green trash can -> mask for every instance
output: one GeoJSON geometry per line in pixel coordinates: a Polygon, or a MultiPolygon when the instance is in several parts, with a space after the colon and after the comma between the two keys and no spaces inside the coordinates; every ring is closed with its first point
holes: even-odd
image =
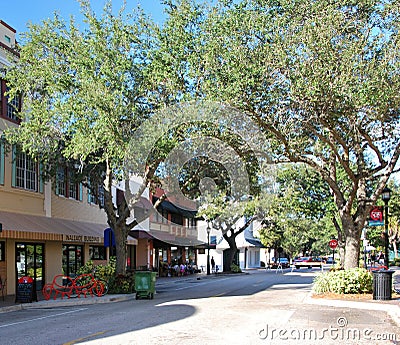
{"type": "Polygon", "coordinates": [[[156,276],[156,272],[146,271],[136,271],[135,274],[135,283],[136,299],[143,298],[141,297],[146,297],[150,299],[154,299],[155,288],[156,276]]]}

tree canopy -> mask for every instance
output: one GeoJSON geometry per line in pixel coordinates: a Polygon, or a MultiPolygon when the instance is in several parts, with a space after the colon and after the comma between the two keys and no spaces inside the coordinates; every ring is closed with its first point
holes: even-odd
{"type": "Polygon", "coordinates": [[[107,2],[101,17],[92,12],[89,0],[80,0],[85,22],[84,28],[80,29],[72,17],[68,23],[57,15],[39,24],[31,24],[27,32],[21,34],[20,57],[5,73],[10,95],[20,94],[23,98],[23,109],[19,115],[22,121],[19,126],[8,131],[6,136],[10,141],[21,145],[22,149],[38,159],[44,165],[49,177],[55,177],[57,168],[61,163],[69,166],[77,178],[86,183],[87,187],[103,185],[105,201],[104,205],[109,225],[115,232],[117,248],[117,273],[124,273],[126,268],[126,241],[129,230],[137,224],[138,220],[127,223],[130,213],[127,201],[115,206],[112,200],[112,184],[117,180],[126,179],[125,189],[130,203],[134,204],[151,181],[162,155],[154,157],[147,171],[135,172],[144,179],[139,189],[130,194],[129,172],[123,169],[127,151],[132,134],[160,104],[157,92],[149,86],[146,67],[148,63],[147,53],[151,44],[151,27],[145,16],[139,10],[126,15],[124,7],[115,15],[112,10],[111,1],[107,2]]]}
{"type": "Polygon", "coordinates": [[[271,159],[276,162],[304,163],[317,172],[328,185],[340,220],[336,225],[343,235],[341,244],[345,251],[344,267],[357,267],[360,247],[360,236],[371,207],[377,200],[398,162],[400,152],[399,93],[399,5],[397,1],[360,0],[356,2],[347,0],[333,1],[326,0],[312,1],[219,1],[200,6],[196,1],[169,1],[169,18],[161,31],[157,55],[175,62],[159,72],[168,82],[171,92],[183,94],[187,97],[200,97],[224,102],[238,109],[254,120],[271,141],[271,159]]]}

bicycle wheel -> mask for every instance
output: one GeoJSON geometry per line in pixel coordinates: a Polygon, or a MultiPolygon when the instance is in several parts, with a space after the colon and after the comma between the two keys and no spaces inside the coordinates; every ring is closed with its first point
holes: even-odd
{"type": "Polygon", "coordinates": [[[99,297],[103,296],[108,293],[108,284],[103,280],[97,279],[95,285],[92,290],[95,295],[99,297]]]}
{"type": "Polygon", "coordinates": [[[78,295],[75,290],[74,285],[74,277],[65,276],[62,282],[62,287],[61,292],[62,290],[62,296],[66,296],[69,298],[74,298],[78,297],[78,295]]]}

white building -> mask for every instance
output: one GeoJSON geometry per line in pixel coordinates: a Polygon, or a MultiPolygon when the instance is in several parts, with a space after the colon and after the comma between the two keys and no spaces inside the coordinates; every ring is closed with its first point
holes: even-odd
{"type": "MultiPolygon", "coordinates": [[[[260,239],[257,236],[258,222],[254,222],[240,234],[236,238],[236,243],[238,250],[236,261],[241,269],[259,268],[263,266],[261,262],[266,263],[268,262],[268,250],[262,246],[260,239]]],[[[224,257],[227,249],[229,249],[229,245],[225,239],[224,239],[221,231],[211,228],[209,236],[210,236],[210,259],[213,257],[219,272],[221,272],[223,267],[224,257]]],[[[198,239],[203,242],[207,243],[207,226],[206,222],[200,222],[198,229],[198,239]]],[[[206,271],[207,263],[207,249],[206,249],[198,254],[198,263],[199,267],[206,271]]]]}

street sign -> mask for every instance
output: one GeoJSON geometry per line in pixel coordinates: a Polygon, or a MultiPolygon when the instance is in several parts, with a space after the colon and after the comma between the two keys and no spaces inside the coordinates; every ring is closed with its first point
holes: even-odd
{"type": "Polygon", "coordinates": [[[338,241],[335,239],[333,239],[329,241],[329,247],[334,250],[338,245],[338,241]]]}
{"type": "Polygon", "coordinates": [[[383,226],[384,224],[383,215],[383,211],[382,207],[378,206],[373,206],[370,212],[370,215],[368,223],[369,226],[383,226]]]}

